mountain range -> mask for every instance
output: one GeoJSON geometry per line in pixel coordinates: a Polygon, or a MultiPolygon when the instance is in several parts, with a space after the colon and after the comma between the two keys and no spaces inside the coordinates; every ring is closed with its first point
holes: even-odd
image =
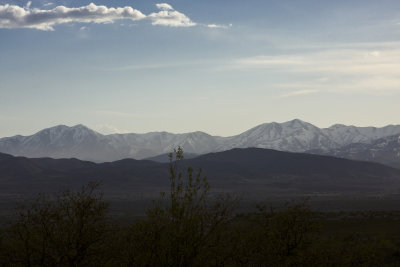
{"type": "Polygon", "coordinates": [[[34,158],[44,157],[59,158],[74,158],[96,162],[111,162],[127,158],[138,159],[153,158],[171,152],[176,146],[181,146],[186,153],[199,155],[208,153],[225,151],[235,148],[263,148],[291,152],[304,152],[362,160],[376,161],[396,167],[400,166],[399,160],[400,134],[400,125],[391,125],[380,128],[372,127],[360,127],[337,124],[327,128],[319,128],[309,123],[297,119],[279,124],[275,122],[262,124],[237,135],[229,137],[212,136],[201,131],[181,134],[174,134],[166,132],[154,132],[143,134],[134,133],[103,135],[92,130],[83,125],[78,125],[71,127],[60,125],[42,130],[30,136],[18,136],[0,138],[0,152],[18,156],[34,158]]]}
{"type": "MultiPolygon", "coordinates": [[[[195,171],[202,167],[203,172],[211,186],[213,191],[224,192],[247,193],[252,198],[271,196],[291,196],[305,194],[363,194],[367,193],[380,194],[397,194],[400,187],[400,170],[376,163],[364,162],[310,154],[285,152],[273,150],[256,148],[246,148],[206,154],[180,162],[180,169],[183,173],[191,165],[195,171]]],[[[167,191],[169,183],[168,164],[145,160],[126,159],[114,162],[96,163],[74,159],[30,158],[13,156],[0,153],[0,196],[16,194],[21,195],[28,195],[40,192],[53,192],[62,187],[74,189],[90,181],[102,181],[102,189],[109,197],[120,198],[156,196],[160,191],[167,191]]]]}

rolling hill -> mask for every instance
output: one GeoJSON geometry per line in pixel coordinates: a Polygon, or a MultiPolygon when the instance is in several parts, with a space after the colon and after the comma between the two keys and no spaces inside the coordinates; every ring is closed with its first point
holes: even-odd
{"type": "MultiPolygon", "coordinates": [[[[400,170],[375,163],[356,161],[325,156],[285,152],[256,148],[247,148],[207,154],[192,159],[182,160],[181,165],[181,170],[186,170],[190,165],[196,169],[201,168],[215,192],[229,192],[244,193],[252,195],[297,195],[315,193],[358,194],[376,193],[385,194],[397,193],[400,189],[400,170]]],[[[27,158],[0,154],[0,194],[34,194],[45,191],[52,192],[64,187],[76,188],[90,181],[102,181],[104,191],[110,196],[121,197],[155,195],[159,192],[168,189],[168,164],[145,160],[126,159],[107,163],[95,163],[73,159],[27,158]]]]}

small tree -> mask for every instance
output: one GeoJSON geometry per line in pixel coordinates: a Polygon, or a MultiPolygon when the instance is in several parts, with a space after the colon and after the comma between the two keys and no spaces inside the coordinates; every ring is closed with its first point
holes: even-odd
{"type": "Polygon", "coordinates": [[[153,208],[148,210],[146,220],[136,223],[133,228],[131,238],[130,264],[140,266],[186,266],[203,265],[206,261],[210,261],[210,249],[219,247],[220,243],[215,245],[216,237],[230,220],[234,206],[233,202],[229,196],[216,199],[209,199],[209,193],[210,187],[205,177],[203,178],[201,168],[195,176],[192,168],[188,166],[186,178],[179,170],[179,163],[183,158],[183,150],[179,147],[169,154],[170,164],[169,169],[170,193],[161,192],[161,199],[155,202],[153,208]]]}
{"type": "Polygon", "coordinates": [[[11,228],[8,238],[10,260],[17,264],[28,266],[97,266],[102,255],[104,242],[108,229],[108,224],[106,216],[108,209],[108,204],[104,202],[102,193],[97,192],[98,184],[94,183],[90,183],[75,193],[67,190],[53,197],[40,195],[30,207],[23,206],[19,208],[17,221],[11,228]]]}

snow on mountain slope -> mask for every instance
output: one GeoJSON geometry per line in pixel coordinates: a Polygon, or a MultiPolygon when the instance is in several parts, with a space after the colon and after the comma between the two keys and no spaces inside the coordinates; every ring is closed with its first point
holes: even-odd
{"type": "Polygon", "coordinates": [[[327,136],[334,142],[338,144],[338,147],[346,145],[353,143],[367,143],[380,138],[396,135],[396,134],[400,133],[400,125],[391,125],[380,128],[372,127],[364,127],[346,126],[337,124],[325,129],[322,129],[327,136]]]}
{"type": "Polygon", "coordinates": [[[203,132],[197,132],[178,134],[163,132],[154,132],[143,134],[122,134],[102,135],[82,125],[70,127],[62,125],[46,129],[30,136],[15,136],[0,139],[0,152],[18,156],[37,157],[69,158],[74,157],[80,159],[98,162],[113,161],[125,158],[143,159],[171,152],[176,146],[182,146],[185,152],[197,154],[228,150],[234,148],[244,148],[251,147],[266,148],[294,152],[301,152],[318,149],[324,151],[329,151],[356,142],[369,143],[377,139],[393,135],[400,134],[400,126],[387,126],[382,128],[335,125],[329,128],[321,129],[309,123],[297,119],[279,124],[275,122],[262,124],[236,136],[226,137],[212,136],[203,132]]]}
{"type": "Polygon", "coordinates": [[[369,143],[352,143],[348,145],[338,148],[329,150],[313,150],[308,152],[321,155],[326,155],[350,159],[354,160],[369,161],[377,162],[389,165],[393,167],[400,168],[400,133],[392,136],[380,138],[369,143]]]}
{"type": "Polygon", "coordinates": [[[248,147],[267,148],[284,151],[301,152],[311,148],[331,148],[336,146],[322,130],[309,123],[297,119],[280,124],[275,122],[271,123],[266,123],[253,128],[241,134],[231,138],[217,149],[220,151],[236,148],[244,148],[248,147]]]}
{"type": "Polygon", "coordinates": [[[108,143],[104,136],[82,125],[78,125],[71,127],[63,125],[45,129],[31,136],[17,136],[0,139],[0,151],[18,156],[35,157],[69,158],[75,157],[76,158],[88,160],[99,161],[107,160],[109,156],[114,155],[117,153],[108,143]]]}

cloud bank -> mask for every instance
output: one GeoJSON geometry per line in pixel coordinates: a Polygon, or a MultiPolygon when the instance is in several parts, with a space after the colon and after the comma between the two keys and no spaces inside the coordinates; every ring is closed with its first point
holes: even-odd
{"type": "Polygon", "coordinates": [[[52,9],[45,9],[31,8],[31,2],[27,2],[29,3],[24,7],[8,4],[0,5],[0,28],[29,28],[47,31],[54,31],[54,25],[76,22],[83,23],[112,23],[117,20],[126,19],[134,21],[149,19],[153,25],[157,25],[175,27],[189,27],[197,25],[193,21],[184,14],[177,11],[170,5],[165,3],[155,5],[160,11],[146,15],[139,11],[129,6],[121,7],[109,7],[92,3],[86,6],[70,8],[63,6],[58,6],[52,9]]]}

